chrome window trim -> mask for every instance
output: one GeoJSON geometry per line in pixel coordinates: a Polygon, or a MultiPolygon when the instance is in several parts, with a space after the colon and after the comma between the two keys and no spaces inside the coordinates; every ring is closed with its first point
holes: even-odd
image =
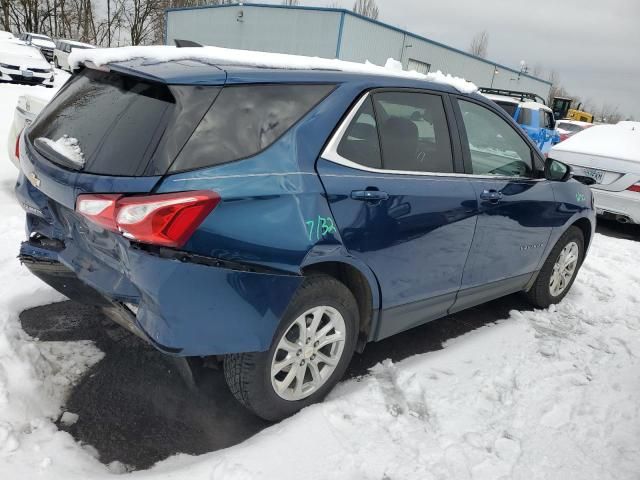
{"type": "Polygon", "coordinates": [[[337,152],[338,147],[347,129],[362,105],[369,97],[369,92],[365,92],[358,100],[348,113],[332,136],[321,154],[321,158],[346,167],[371,173],[403,175],[407,176],[452,177],[503,180],[515,180],[538,181],[545,180],[544,178],[538,179],[529,177],[511,176],[485,175],[470,174],[453,172],[452,173],[432,172],[406,171],[372,168],[357,163],[343,157],[337,152]]]}

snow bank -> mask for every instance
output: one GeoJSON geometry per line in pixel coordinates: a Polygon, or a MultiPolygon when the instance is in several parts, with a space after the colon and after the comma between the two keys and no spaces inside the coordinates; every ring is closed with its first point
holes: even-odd
{"type": "Polygon", "coordinates": [[[617,159],[635,161],[640,162],[640,128],[633,128],[628,124],[604,125],[596,125],[579,132],[568,139],[554,146],[551,151],[550,155],[553,156],[553,152],[567,152],[578,153],[617,159]]]}
{"type": "Polygon", "coordinates": [[[337,70],[346,72],[382,75],[393,75],[401,77],[425,80],[452,86],[462,93],[470,93],[476,91],[477,87],[472,83],[461,78],[443,74],[440,70],[434,73],[424,74],[414,71],[403,71],[400,63],[390,58],[384,68],[368,62],[363,64],[334,59],[329,59],[286,54],[261,52],[208,46],[204,47],[197,47],[179,48],[171,46],[143,46],[85,50],[73,50],[69,56],[69,64],[74,70],[83,62],[90,61],[97,66],[139,58],[143,58],[152,61],[198,60],[223,65],[246,65],[264,68],[312,69],[337,70]]]}

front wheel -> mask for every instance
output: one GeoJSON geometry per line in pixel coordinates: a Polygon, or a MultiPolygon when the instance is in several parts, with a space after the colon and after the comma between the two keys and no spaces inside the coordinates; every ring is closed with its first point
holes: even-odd
{"type": "Polygon", "coordinates": [[[574,281],[584,258],[584,237],[582,231],[573,225],[563,234],[554,247],[542,268],[532,288],[526,293],[529,300],[535,307],[546,308],[553,304],[558,303],[566,296],[574,281]]]}
{"type": "Polygon", "coordinates": [[[282,419],[309,405],[321,400],[343,376],[354,352],[358,329],[358,308],[354,296],[345,285],[330,276],[320,275],[306,278],[291,302],[277,330],[270,348],[267,352],[258,352],[227,355],[224,364],[225,379],[236,399],[259,416],[273,421],[282,419]]]}

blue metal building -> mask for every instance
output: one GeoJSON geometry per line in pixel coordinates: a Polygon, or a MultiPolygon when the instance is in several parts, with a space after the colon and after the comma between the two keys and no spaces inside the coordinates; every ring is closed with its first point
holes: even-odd
{"type": "Polygon", "coordinates": [[[165,43],[172,44],[175,39],[188,39],[205,44],[223,47],[334,58],[358,62],[369,61],[383,66],[389,57],[401,61],[405,69],[417,70],[424,73],[437,70],[464,78],[480,86],[533,92],[547,99],[551,83],[492,61],[474,56],[468,53],[421,36],[362,16],[343,9],[298,6],[294,7],[248,3],[239,3],[222,6],[206,6],[168,9],[165,13],[165,43]]]}

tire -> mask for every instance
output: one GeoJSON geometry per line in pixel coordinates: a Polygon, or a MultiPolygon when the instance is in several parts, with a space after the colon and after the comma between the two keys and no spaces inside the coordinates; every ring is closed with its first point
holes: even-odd
{"type": "Polygon", "coordinates": [[[570,289],[582,264],[584,257],[584,237],[582,231],[575,226],[571,226],[561,237],[552,250],[539,273],[537,278],[530,290],[526,294],[527,298],[535,307],[542,308],[546,308],[553,304],[559,303],[566,295],[570,289]],[[559,260],[563,251],[569,253],[572,245],[576,245],[578,249],[577,256],[575,260],[575,267],[571,273],[571,277],[560,283],[561,288],[558,292],[558,283],[552,284],[552,277],[554,274],[554,268],[559,260]]]}
{"type": "Polygon", "coordinates": [[[334,278],[326,275],[318,275],[305,278],[289,305],[277,329],[269,351],[234,354],[225,357],[224,366],[225,379],[235,398],[255,414],[267,420],[276,421],[287,417],[307,406],[322,400],[343,376],[352,358],[358,334],[358,308],[354,296],[346,286],[334,278]],[[322,346],[326,341],[340,337],[340,332],[343,339],[322,346]],[[306,324],[304,339],[299,338],[303,332],[299,326],[306,324]],[[322,358],[335,361],[334,365],[322,362],[322,358]],[[291,363],[280,370],[277,367],[291,363]],[[317,342],[307,342],[308,337],[317,342]],[[276,391],[277,385],[281,388],[280,393],[276,391]],[[314,330],[318,333],[318,337],[314,337],[314,330]],[[272,375],[272,369],[278,373],[272,375]],[[300,376],[303,380],[298,384],[300,376]]]}

